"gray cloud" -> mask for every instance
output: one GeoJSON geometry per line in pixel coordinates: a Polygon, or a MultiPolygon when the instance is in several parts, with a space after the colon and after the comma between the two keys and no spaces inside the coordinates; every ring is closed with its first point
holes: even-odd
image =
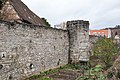
{"type": "Polygon", "coordinates": [[[35,1],[31,0],[22,0],[29,8],[39,16],[41,17],[45,17],[52,25],[57,24],[58,24],[64,21],[77,19],[84,20],[89,20],[90,22],[90,28],[95,29],[99,28],[108,27],[114,26],[120,24],[120,0],[33,0],[35,1]]]}

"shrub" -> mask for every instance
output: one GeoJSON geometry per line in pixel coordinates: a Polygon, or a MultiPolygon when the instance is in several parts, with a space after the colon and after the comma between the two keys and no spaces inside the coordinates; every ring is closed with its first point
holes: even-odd
{"type": "Polygon", "coordinates": [[[96,65],[96,66],[88,70],[87,71],[83,76],[78,79],[79,80],[105,80],[106,77],[103,73],[103,69],[101,65],[96,65]]]}
{"type": "Polygon", "coordinates": [[[93,54],[92,56],[97,56],[99,60],[103,62],[104,63],[106,68],[109,68],[113,62],[112,58],[117,52],[117,48],[113,42],[112,39],[104,38],[100,39],[94,44],[93,50],[92,48],[93,54]]]}

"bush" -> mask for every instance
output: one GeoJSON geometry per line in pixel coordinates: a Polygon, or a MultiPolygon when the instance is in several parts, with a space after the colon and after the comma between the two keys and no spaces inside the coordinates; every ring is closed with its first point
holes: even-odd
{"type": "Polygon", "coordinates": [[[99,39],[94,45],[93,50],[92,48],[93,54],[92,56],[97,56],[99,60],[103,62],[104,63],[106,68],[109,68],[113,62],[112,58],[115,54],[116,56],[117,50],[117,48],[113,42],[113,40],[111,39],[105,38],[101,38],[103,39],[99,39]]]}
{"type": "Polygon", "coordinates": [[[86,71],[86,72],[83,76],[78,79],[79,80],[105,80],[106,77],[103,73],[103,69],[101,65],[96,65],[96,66],[86,71]]]}

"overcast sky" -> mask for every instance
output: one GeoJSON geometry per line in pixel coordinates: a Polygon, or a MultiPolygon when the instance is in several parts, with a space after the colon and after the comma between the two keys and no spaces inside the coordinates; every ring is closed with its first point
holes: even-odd
{"type": "Polygon", "coordinates": [[[31,10],[39,16],[41,17],[45,17],[52,26],[56,24],[58,24],[65,21],[76,20],[85,20],[90,22],[90,28],[93,29],[98,29],[106,27],[114,27],[116,25],[120,25],[120,0],[22,0],[31,10]]]}

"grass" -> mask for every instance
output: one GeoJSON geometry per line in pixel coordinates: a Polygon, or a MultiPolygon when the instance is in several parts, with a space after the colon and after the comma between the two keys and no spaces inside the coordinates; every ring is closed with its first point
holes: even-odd
{"type": "Polygon", "coordinates": [[[42,77],[44,78],[40,78],[39,80],[53,80],[50,78],[42,77]]]}
{"type": "Polygon", "coordinates": [[[67,68],[66,64],[63,68],[63,66],[58,68],[47,70],[49,71],[40,72],[40,74],[36,75],[34,75],[30,77],[27,79],[26,80],[30,79],[28,80],[31,80],[41,78],[38,80],[51,80],[47,78],[42,78],[45,76],[49,74],[51,74],[57,72],[62,69],[67,68]]]}
{"type": "Polygon", "coordinates": [[[51,69],[47,71],[41,72],[40,74],[36,75],[34,75],[30,77],[27,79],[24,80],[32,80],[36,79],[43,80],[51,80],[53,79],[45,78],[44,77],[44,76],[58,72],[61,70],[70,69],[75,70],[80,69],[81,65],[82,64],[77,63],[79,64],[68,64],[64,66],[60,66],[59,68],[51,69]]]}

